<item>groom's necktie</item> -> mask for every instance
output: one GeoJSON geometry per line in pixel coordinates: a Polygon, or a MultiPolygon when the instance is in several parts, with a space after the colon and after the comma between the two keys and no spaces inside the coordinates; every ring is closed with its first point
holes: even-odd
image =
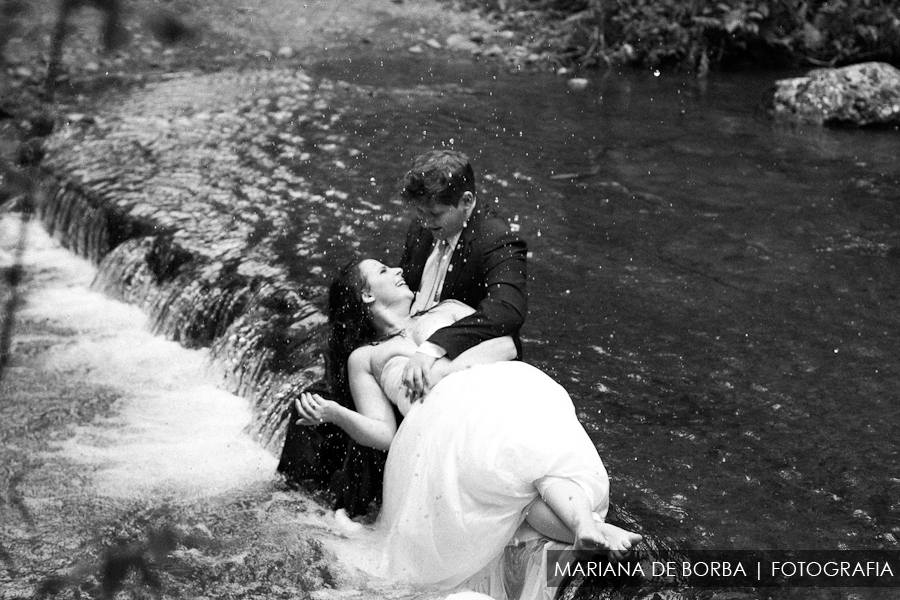
{"type": "Polygon", "coordinates": [[[448,263],[452,253],[449,243],[445,240],[438,240],[427,260],[425,265],[421,282],[413,307],[413,312],[420,312],[430,308],[439,302],[441,291],[447,270],[448,263]]]}

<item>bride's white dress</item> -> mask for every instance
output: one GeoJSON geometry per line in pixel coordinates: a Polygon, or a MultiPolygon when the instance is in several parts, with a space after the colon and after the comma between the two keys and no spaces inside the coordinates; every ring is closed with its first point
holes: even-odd
{"type": "Polygon", "coordinates": [[[523,362],[506,362],[477,366],[444,378],[423,401],[409,407],[401,379],[406,357],[394,357],[384,366],[380,383],[388,396],[406,414],[391,445],[385,469],[383,503],[378,527],[385,538],[382,573],[392,578],[449,589],[472,577],[500,556],[524,519],[525,509],[549,486],[562,477],[577,482],[589,496],[597,514],[605,516],[608,506],[608,475],[594,445],[579,422],[567,391],[540,370],[523,362]]]}

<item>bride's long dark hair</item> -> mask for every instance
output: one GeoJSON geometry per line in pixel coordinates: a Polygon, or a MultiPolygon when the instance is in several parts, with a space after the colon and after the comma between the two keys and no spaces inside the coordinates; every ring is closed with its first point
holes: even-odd
{"type": "Polygon", "coordinates": [[[354,260],[342,268],[330,287],[329,294],[329,322],[331,326],[326,359],[327,375],[330,389],[336,400],[347,407],[354,407],[350,391],[347,362],[350,355],[356,348],[376,342],[379,336],[369,309],[369,305],[363,302],[362,295],[367,286],[359,267],[362,260],[354,260]]]}

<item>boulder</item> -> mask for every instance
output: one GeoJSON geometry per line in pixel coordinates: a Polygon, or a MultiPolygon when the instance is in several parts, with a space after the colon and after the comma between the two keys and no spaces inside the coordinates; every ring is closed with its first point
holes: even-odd
{"type": "Polygon", "coordinates": [[[768,107],[774,115],[798,122],[825,125],[871,127],[900,126],[900,70],[886,63],[868,62],[840,68],[818,69],[811,71],[804,77],[779,80],[770,92],[771,96],[767,100],[768,107]]]}
{"type": "Polygon", "coordinates": [[[455,50],[471,52],[477,51],[480,47],[479,43],[471,38],[471,36],[466,36],[458,33],[456,34],[452,34],[446,38],[447,47],[455,50]]]}

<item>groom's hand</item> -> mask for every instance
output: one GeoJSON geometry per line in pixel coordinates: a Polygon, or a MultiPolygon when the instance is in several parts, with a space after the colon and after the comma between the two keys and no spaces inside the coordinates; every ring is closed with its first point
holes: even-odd
{"type": "Polygon", "coordinates": [[[403,381],[407,389],[407,393],[411,401],[415,402],[423,397],[430,389],[432,385],[431,368],[437,359],[421,352],[417,352],[411,356],[405,368],[403,375],[403,381]]]}

